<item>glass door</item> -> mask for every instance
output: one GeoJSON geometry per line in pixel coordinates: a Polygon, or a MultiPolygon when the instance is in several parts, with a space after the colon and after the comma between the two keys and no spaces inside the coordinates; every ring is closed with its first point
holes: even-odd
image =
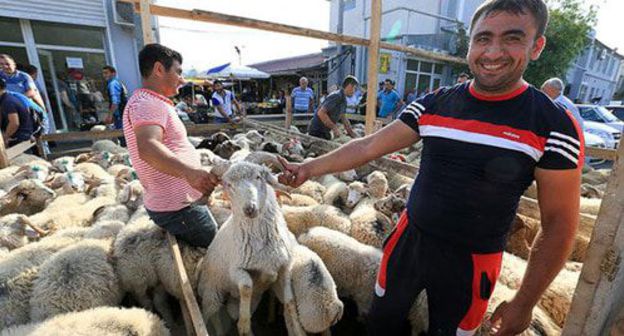
{"type": "MultiPolygon", "coordinates": [[[[58,125],[62,125],[62,130],[67,131],[68,127],[67,119],[65,113],[64,99],[67,91],[66,89],[63,93],[62,84],[58,78],[52,57],[52,53],[44,50],[38,50],[41,68],[44,77],[45,85],[49,99],[55,124],[58,125]]],[[[71,105],[71,102],[65,102],[69,105],[71,105]]]]}

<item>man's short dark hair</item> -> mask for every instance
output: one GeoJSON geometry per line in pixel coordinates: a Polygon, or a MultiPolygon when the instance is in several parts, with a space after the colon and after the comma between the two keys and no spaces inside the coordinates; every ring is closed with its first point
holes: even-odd
{"type": "Polygon", "coordinates": [[[29,64],[24,66],[24,70],[23,71],[32,76],[32,75],[37,73],[38,72],[38,68],[35,66],[31,64],[29,64]]]}
{"type": "Polygon", "coordinates": [[[146,45],[139,53],[139,65],[142,78],[148,78],[151,74],[154,66],[156,62],[160,62],[168,72],[175,60],[182,64],[182,56],[178,52],[159,44],[155,43],[146,45]]]}
{"type": "Polygon", "coordinates": [[[213,86],[219,84],[223,85],[223,82],[222,81],[217,79],[218,80],[214,80],[213,82],[213,86]]]}
{"type": "Polygon", "coordinates": [[[343,80],[342,87],[345,88],[349,85],[353,85],[355,86],[359,85],[359,82],[355,76],[349,75],[343,80]]]}
{"type": "Polygon", "coordinates": [[[458,77],[459,78],[470,78],[470,77],[467,73],[463,72],[459,74],[458,77]]]}
{"type": "Polygon", "coordinates": [[[537,33],[536,38],[544,35],[548,22],[548,9],[543,0],[487,0],[477,8],[471,20],[470,33],[472,31],[476,23],[481,17],[485,17],[495,12],[507,12],[515,15],[526,14],[530,14],[534,19],[537,25],[537,33]]]}
{"type": "Polygon", "coordinates": [[[391,79],[387,78],[389,79],[385,79],[385,82],[390,84],[394,86],[395,84],[395,82],[391,79]]]}
{"type": "Polygon", "coordinates": [[[112,73],[117,73],[116,69],[115,68],[115,67],[108,65],[102,67],[103,70],[106,70],[112,73]]]}

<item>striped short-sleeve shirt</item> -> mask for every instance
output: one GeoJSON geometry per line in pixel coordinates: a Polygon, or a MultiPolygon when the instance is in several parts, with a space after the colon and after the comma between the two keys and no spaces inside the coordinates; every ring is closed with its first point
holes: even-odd
{"type": "Polygon", "coordinates": [[[145,190],[144,197],[145,206],[148,210],[159,212],[179,210],[187,206],[189,202],[195,201],[201,197],[201,193],[190,186],[186,180],[166,174],[157,170],[152,166],[140,158],[135,133],[135,128],[145,125],[157,125],[163,129],[163,144],[179,159],[192,166],[201,167],[199,154],[188,140],[186,129],[177,114],[175,108],[169,99],[157,93],[147,89],[138,89],[129,100],[123,114],[124,134],[132,163],[145,190]]]}
{"type": "Polygon", "coordinates": [[[503,96],[483,96],[474,90],[469,82],[449,88],[445,88],[414,101],[403,110],[399,119],[419,134],[423,142],[423,149],[419,173],[412,188],[407,207],[409,220],[425,232],[468,247],[474,251],[484,253],[498,252],[502,250],[522,194],[533,181],[536,168],[555,170],[578,169],[583,165],[583,151],[584,147],[582,131],[573,117],[543,93],[531,86],[525,85],[514,92],[503,96]]]}

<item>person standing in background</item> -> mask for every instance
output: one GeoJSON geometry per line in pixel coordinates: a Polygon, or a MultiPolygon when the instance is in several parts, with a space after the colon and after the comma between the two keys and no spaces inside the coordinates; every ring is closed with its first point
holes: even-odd
{"type": "Polygon", "coordinates": [[[233,125],[237,123],[232,107],[232,103],[236,106],[238,113],[243,117],[245,113],[241,105],[231,91],[224,89],[223,84],[220,80],[215,80],[213,84],[214,92],[212,96],[212,103],[215,109],[215,123],[220,124],[229,123],[233,125]]]}
{"type": "Polygon", "coordinates": [[[14,61],[13,57],[7,54],[0,54],[0,78],[4,79],[6,83],[6,90],[20,93],[30,98],[43,108],[45,109],[45,104],[40,93],[39,92],[32,77],[25,72],[17,70],[15,61],[14,61]]]}
{"type": "Polygon", "coordinates": [[[461,84],[467,82],[470,78],[468,74],[464,72],[461,72],[457,78],[457,84],[461,84]]]}
{"type": "Polygon", "coordinates": [[[294,109],[294,114],[301,113],[313,113],[314,99],[314,93],[312,89],[308,87],[308,79],[305,77],[301,77],[299,81],[299,86],[293,89],[291,94],[292,102],[292,106],[289,106],[289,114],[293,114],[292,109],[294,109]]]}
{"type": "Polygon", "coordinates": [[[21,142],[30,140],[32,136],[34,129],[33,119],[29,109],[20,99],[10,93],[7,89],[7,82],[2,78],[0,78],[0,126],[4,142],[9,147],[13,146],[21,142]]]}
{"type": "Polygon", "coordinates": [[[564,86],[565,88],[563,81],[557,77],[546,80],[542,85],[541,90],[549,96],[554,102],[559,104],[563,106],[567,111],[569,111],[579,124],[582,130],[584,125],[584,121],[580,114],[579,110],[572,101],[563,94],[564,86]]]}
{"type": "Polygon", "coordinates": [[[397,109],[404,104],[398,92],[394,88],[394,82],[390,79],[386,79],[384,82],[384,89],[378,95],[378,99],[380,107],[379,112],[379,117],[386,118],[392,116],[397,109]]]}

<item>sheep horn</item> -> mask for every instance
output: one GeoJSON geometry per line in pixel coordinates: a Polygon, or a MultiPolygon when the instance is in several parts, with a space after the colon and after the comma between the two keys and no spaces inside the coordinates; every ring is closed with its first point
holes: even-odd
{"type": "Polygon", "coordinates": [[[30,227],[38,234],[41,236],[47,236],[50,232],[49,230],[45,230],[41,228],[37,225],[33,223],[32,222],[29,218],[24,216],[22,219],[23,222],[30,227]]]}
{"type": "Polygon", "coordinates": [[[279,189],[275,187],[274,186],[276,197],[277,195],[278,199],[282,196],[288,198],[290,200],[292,200],[292,196],[287,192],[279,189]]]}

